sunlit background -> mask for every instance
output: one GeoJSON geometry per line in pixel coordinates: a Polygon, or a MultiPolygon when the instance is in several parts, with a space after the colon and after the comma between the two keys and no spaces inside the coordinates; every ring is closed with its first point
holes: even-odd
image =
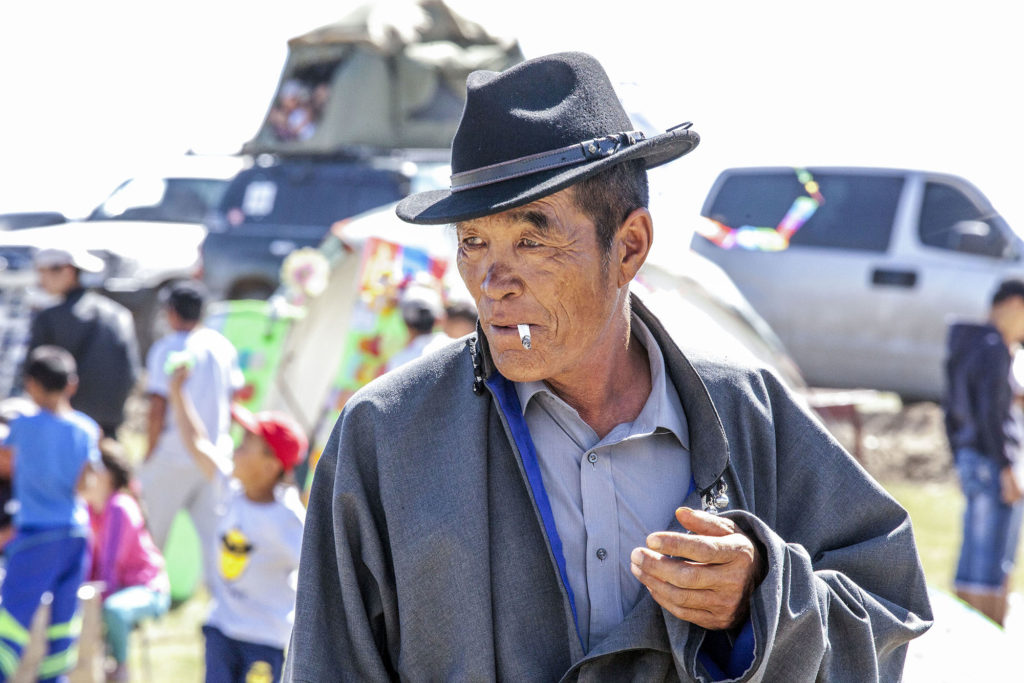
{"type": "MultiPolygon", "coordinates": [[[[856,3],[641,0],[625,3],[454,0],[449,4],[487,25],[519,38],[527,57],[567,49],[586,50],[600,57],[631,107],[661,129],[692,119],[704,142],[690,158],[652,174],[659,241],[692,223],[714,178],[722,168],[739,165],[864,165],[909,167],[960,174],[975,183],[1018,231],[1024,230],[1020,161],[1024,156],[1020,78],[1024,47],[1011,3],[986,0],[971,2],[899,2],[871,0],[856,3]]],[[[90,2],[6,3],[0,11],[0,211],[54,209],[75,216],[85,213],[118,183],[148,162],[194,150],[201,153],[234,152],[256,132],[273,96],[287,52],[286,39],[340,18],[358,3],[296,0],[287,3],[182,0],[163,3],[98,0],[90,2]]]]}
{"type": "MultiPolygon", "coordinates": [[[[910,168],[957,174],[974,183],[1018,232],[1024,234],[1024,172],[1024,99],[1020,95],[1024,45],[1015,5],[1005,0],[945,1],[861,0],[855,3],[703,0],[637,0],[615,3],[556,0],[446,0],[455,10],[497,32],[518,38],[526,58],[563,50],[586,50],[601,59],[630,111],[658,130],[691,120],[703,143],[690,157],[651,172],[658,258],[677,259],[698,222],[702,203],[716,176],[727,167],[848,165],[910,168]]],[[[287,39],[341,19],[368,0],[318,1],[177,0],[174,4],[116,0],[0,3],[0,212],[57,210],[72,218],[85,216],[119,183],[152,167],[160,174],[172,159],[186,153],[233,154],[258,131],[275,93],[288,52],[287,39]]],[[[874,396],[842,434],[911,514],[930,585],[949,589],[955,559],[961,499],[949,466],[939,407],[932,402],[902,409],[898,402],[874,396]],[[894,452],[908,472],[880,468],[894,452]]],[[[916,646],[917,680],[935,681],[938,669],[961,681],[956,652],[983,652],[982,657],[962,658],[972,667],[1002,651],[1001,662],[1015,656],[1024,628],[1024,597],[1014,594],[1012,647],[983,630],[975,641],[966,629],[956,635],[955,653],[936,627],[932,649],[916,646]]],[[[152,657],[168,680],[195,680],[202,665],[196,630],[206,606],[203,596],[164,618],[152,657]]],[[[1016,586],[1024,582],[1024,562],[1015,571],[1016,586]]]]}

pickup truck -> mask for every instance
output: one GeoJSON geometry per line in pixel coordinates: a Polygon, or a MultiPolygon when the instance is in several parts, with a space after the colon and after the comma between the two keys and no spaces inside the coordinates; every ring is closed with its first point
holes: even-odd
{"type": "Polygon", "coordinates": [[[778,334],[810,386],[871,389],[895,392],[905,400],[941,400],[947,326],[953,319],[985,320],[994,288],[1005,278],[1024,278],[1024,243],[975,186],[958,176],[914,170],[847,167],[798,168],[728,168],[717,177],[702,207],[702,220],[693,237],[692,248],[724,269],[756,310],[778,334]]]}

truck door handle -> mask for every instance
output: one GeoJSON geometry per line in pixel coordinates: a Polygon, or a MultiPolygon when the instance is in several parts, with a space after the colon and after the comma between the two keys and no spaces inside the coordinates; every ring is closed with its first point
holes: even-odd
{"type": "Polygon", "coordinates": [[[878,286],[886,286],[912,288],[916,285],[917,277],[917,272],[910,270],[896,270],[876,268],[872,272],[872,284],[878,286]]]}

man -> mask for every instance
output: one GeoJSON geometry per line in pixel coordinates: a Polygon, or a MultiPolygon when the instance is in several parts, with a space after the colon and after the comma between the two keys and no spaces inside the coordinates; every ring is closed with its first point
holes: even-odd
{"type": "Polygon", "coordinates": [[[457,299],[451,301],[445,308],[445,317],[442,329],[449,339],[458,339],[474,332],[476,328],[477,316],[475,305],[472,301],[457,299]]]}
{"type": "Polygon", "coordinates": [[[962,545],[955,578],[957,596],[1001,625],[1004,621],[1007,607],[1007,579],[1014,563],[1020,524],[1020,514],[1013,514],[1023,494],[1014,474],[1014,462],[1020,459],[1019,434],[1013,440],[1006,437],[1015,433],[1011,379],[1012,354],[1024,339],[1024,280],[1007,280],[998,287],[992,298],[989,319],[985,324],[955,323],[949,329],[947,363],[946,430],[966,502],[963,521],[962,545]]]}
{"type": "Polygon", "coordinates": [[[415,223],[456,223],[459,272],[477,302],[478,335],[369,385],[349,401],[321,458],[311,490],[288,672],[291,680],[681,680],[893,680],[900,677],[907,641],[926,630],[931,614],[908,517],[764,368],[738,367],[719,358],[682,354],[659,322],[627,288],[648,254],[653,235],[644,170],[689,153],[700,139],[685,126],[648,139],[633,131],[601,66],[588,55],[565,53],[527,61],[502,73],[474,72],[467,81],[468,99],[452,148],[452,190],[415,195],[399,203],[398,216],[415,223]]]}
{"type": "Polygon", "coordinates": [[[166,316],[172,332],[156,342],[147,355],[147,392],[149,399],[147,430],[149,447],[139,475],[150,531],[158,547],[164,547],[174,519],[180,509],[187,510],[195,526],[203,550],[204,572],[211,577],[215,568],[208,549],[213,547],[218,517],[215,508],[217,496],[212,483],[198,471],[187,448],[183,443],[168,403],[170,374],[182,362],[192,367],[184,389],[194,404],[210,440],[229,453],[232,449],[230,434],[230,406],[234,393],[244,385],[235,348],[224,336],[201,323],[206,297],[202,284],[196,281],[180,281],[166,292],[166,316]]]}
{"type": "Polygon", "coordinates": [[[386,368],[390,371],[418,358],[426,352],[445,342],[449,338],[441,331],[433,331],[437,323],[444,314],[440,293],[433,286],[415,282],[409,283],[399,296],[399,309],[409,337],[406,345],[389,359],[386,368]]]}
{"type": "Polygon", "coordinates": [[[96,420],[106,436],[116,437],[116,431],[123,422],[125,403],[140,374],[140,365],[136,334],[131,313],[123,306],[96,292],[85,289],[80,282],[82,272],[97,273],[103,270],[103,261],[85,251],[51,248],[38,251],[34,260],[40,286],[47,293],[60,299],[58,303],[39,312],[32,322],[27,354],[41,345],[55,345],[66,349],[72,354],[78,369],[79,383],[77,392],[71,397],[71,406],[96,420]]]}

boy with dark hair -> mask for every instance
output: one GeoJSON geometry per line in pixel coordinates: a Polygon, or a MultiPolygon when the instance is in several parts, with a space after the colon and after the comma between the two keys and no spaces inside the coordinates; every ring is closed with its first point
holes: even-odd
{"type": "Polygon", "coordinates": [[[39,680],[56,680],[76,665],[77,639],[82,625],[77,612],[77,592],[87,565],[88,514],[77,494],[99,461],[99,427],[90,417],[71,408],[70,401],[78,382],[74,358],[64,348],[42,345],[31,352],[25,367],[25,390],[40,410],[13,420],[2,447],[13,455],[13,493],[19,504],[14,516],[16,535],[8,546],[7,574],[0,592],[0,682],[12,677],[28,639],[31,621],[44,593],[52,594],[48,655],[42,662],[38,672],[39,680]]]}
{"type": "Polygon", "coordinates": [[[1019,445],[1006,436],[1013,426],[1011,411],[1012,395],[1010,376],[1013,353],[1024,339],[1024,280],[1007,280],[998,287],[992,298],[989,319],[984,324],[957,323],[950,326],[946,368],[947,392],[944,404],[947,435],[966,502],[963,523],[963,539],[954,586],[959,597],[1001,625],[1006,614],[1007,578],[1012,568],[1021,517],[1012,513],[1022,496],[1021,484],[1014,477],[1013,462],[1020,458],[1019,445]]]}

